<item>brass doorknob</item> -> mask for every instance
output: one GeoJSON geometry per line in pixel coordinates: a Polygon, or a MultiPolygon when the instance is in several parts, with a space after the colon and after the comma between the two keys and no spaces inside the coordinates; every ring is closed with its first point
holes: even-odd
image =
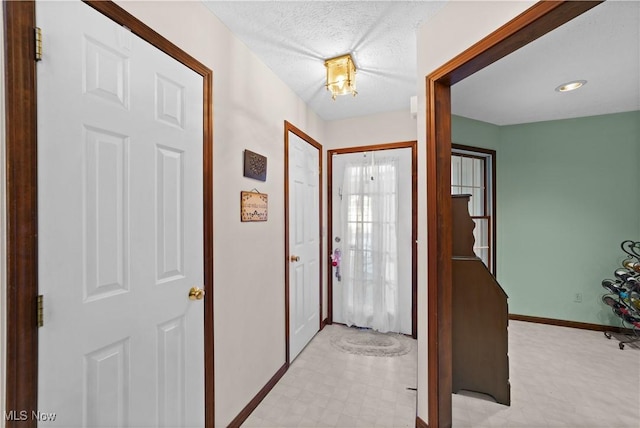
{"type": "Polygon", "coordinates": [[[203,299],[206,291],[197,287],[192,287],[189,292],[189,299],[192,300],[201,300],[203,299]]]}
{"type": "Polygon", "coordinates": [[[299,256],[291,255],[290,258],[291,262],[296,262],[300,261],[300,257],[299,256]]]}

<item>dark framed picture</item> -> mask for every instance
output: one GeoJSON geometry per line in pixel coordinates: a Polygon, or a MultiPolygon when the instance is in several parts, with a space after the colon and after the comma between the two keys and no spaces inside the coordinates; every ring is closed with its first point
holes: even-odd
{"type": "Polygon", "coordinates": [[[262,181],[266,181],[267,165],[267,159],[266,157],[256,153],[249,150],[244,150],[244,176],[247,177],[262,181]]]}

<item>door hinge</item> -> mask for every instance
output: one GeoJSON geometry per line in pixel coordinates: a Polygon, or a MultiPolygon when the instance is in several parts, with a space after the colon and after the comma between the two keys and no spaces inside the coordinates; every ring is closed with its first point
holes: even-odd
{"type": "Polygon", "coordinates": [[[37,298],[37,323],[38,327],[42,327],[44,325],[43,302],[43,295],[38,295],[37,298]]]}
{"type": "Polygon", "coordinates": [[[34,28],[35,40],[35,61],[39,61],[42,60],[42,32],[41,28],[37,27],[34,28]]]}

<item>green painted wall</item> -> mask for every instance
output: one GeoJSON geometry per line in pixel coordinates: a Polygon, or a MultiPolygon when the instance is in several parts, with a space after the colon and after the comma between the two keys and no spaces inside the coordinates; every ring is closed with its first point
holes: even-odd
{"type": "Polygon", "coordinates": [[[640,240],[640,111],[609,115],[498,127],[498,141],[492,146],[486,140],[493,125],[458,119],[453,120],[453,141],[457,143],[456,136],[467,138],[464,144],[473,145],[474,128],[479,140],[477,146],[494,148],[497,152],[498,279],[509,296],[510,313],[607,325],[619,325],[619,320],[600,300],[604,290],[600,285],[602,278],[611,277],[623,258],[618,244],[625,239],[640,240]],[[574,302],[576,292],[582,294],[582,303],[574,302]]]}
{"type": "Polygon", "coordinates": [[[457,144],[466,145],[494,150],[498,149],[500,134],[500,127],[492,124],[459,116],[452,115],[452,143],[457,144]]]}

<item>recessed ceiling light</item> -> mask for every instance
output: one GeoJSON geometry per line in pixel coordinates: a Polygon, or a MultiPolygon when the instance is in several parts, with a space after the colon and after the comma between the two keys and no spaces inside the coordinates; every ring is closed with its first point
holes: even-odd
{"type": "Polygon", "coordinates": [[[561,85],[555,88],[555,91],[560,92],[567,92],[575,90],[585,85],[588,82],[585,80],[575,80],[577,81],[572,81],[561,85]]]}

